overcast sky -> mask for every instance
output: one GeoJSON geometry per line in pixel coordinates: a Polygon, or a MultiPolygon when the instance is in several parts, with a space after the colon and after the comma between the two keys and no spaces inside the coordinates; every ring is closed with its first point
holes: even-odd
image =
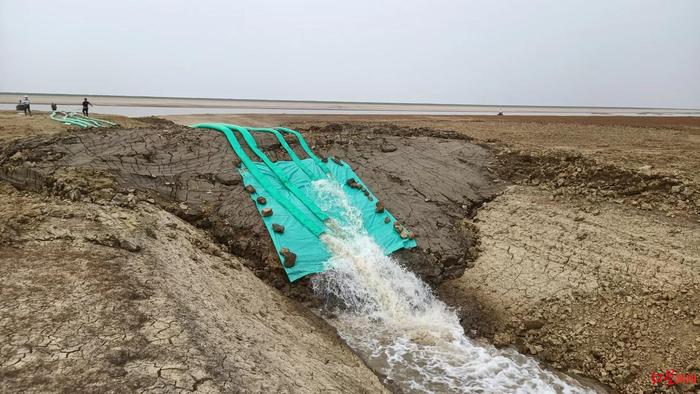
{"type": "Polygon", "coordinates": [[[700,108],[700,0],[552,0],[522,1],[358,0],[346,1],[316,0],[261,0],[211,1],[142,0],[88,1],[0,0],[0,91],[236,98],[489,104],[675,107],[700,108]]]}

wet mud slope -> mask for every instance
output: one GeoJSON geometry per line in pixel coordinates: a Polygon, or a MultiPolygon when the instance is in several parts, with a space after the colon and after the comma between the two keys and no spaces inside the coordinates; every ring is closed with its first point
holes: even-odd
{"type": "MultiPolygon", "coordinates": [[[[270,240],[235,168],[239,162],[223,136],[213,131],[188,128],[172,124],[164,128],[111,131],[95,130],[48,138],[28,139],[7,147],[0,162],[0,178],[21,189],[32,190],[49,190],[75,201],[87,201],[131,206],[140,201],[150,202],[207,231],[230,252],[243,258],[257,276],[288,293],[304,299],[306,286],[290,286],[275,254],[270,240]]],[[[461,275],[467,263],[476,256],[471,230],[460,220],[473,209],[499,192],[503,187],[491,179],[488,169],[493,159],[487,150],[456,134],[429,132],[406,133],[398,130],[367,129],[338,125],[305,133],[308,142],[318,154],[337,157],[348,162],[397,218],[417,234],[419,249],[396,253],[407,267],[434,284],[461,275]]],[[[276,139],[257,136],[260,147],[274,160],[288,160],[276,139]]]]}

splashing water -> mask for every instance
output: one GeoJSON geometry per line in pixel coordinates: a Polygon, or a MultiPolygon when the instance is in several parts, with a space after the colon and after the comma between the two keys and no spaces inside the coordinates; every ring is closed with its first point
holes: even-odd
{"type": "Polygon", "coordinates": [[[343,339],[376,371],[406,392],[452,392],[581,393],[593,391],[579,385],[571,379],[542,369],[536,361],[511,350],[499,350],[489,345],[481,345],[466,337],[455,312],[434,296],[430,288],[416,276],[385,255],[364,228],[360,212],[351,205],[341,186],[336,181],[320,180],[312,184],[321,209],[328,211],[343,212],[343,217],[329,223],[330,232],[322,236],[322,241],[326,244],[332,255],[326,271],[315,276],[312,283],[315,292],[327,300],[327,309],[332,309],[334,318],[327,318],[336,328],[343,339]]]}

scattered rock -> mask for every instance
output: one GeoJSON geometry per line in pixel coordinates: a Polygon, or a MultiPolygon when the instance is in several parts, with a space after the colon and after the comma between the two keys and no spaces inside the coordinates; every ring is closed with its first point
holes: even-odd
{"type": "Polygon", "coordinates": [[[542,328],[545,324],[546,323],[542,320],[538,319],[528,319],[523,322],[523,326],[524,326],[526,330],[534,330],[542,328]]]}
{"type": "Polygon", "coordinates": [[[381,201],[377,201],[375,205],[375,212],[378,213],[383,213],[385,209],[385,208],[382,202],[381,201]]]}
{"type": "Polygon", "coordinates": [[[535,355],[539,352],[543,350],[543,348],[542,347],[538,345],[533,345],[529,344],[526,346],[530,354],[535,355]]]}
{"type": "Polygon", "coordinates": [[[415,233],[413,232],[409,232],[408,237],[408,239],[413,240],[415,239],[415,233]]]}
{"type": "Polygon", "coordinates": [[[216,256],[221,257],[223,254],[220,248],[214,244],[210,244],[206,246],[205,250],[208,254],[216,256]]]}
{"type": "Polygon", "coordinates": [[[357,182],[354,178],[351,178],[347,180],[346,184],[352,188],[361,190],[364,189],[362,185],[357,182]]]}
{"type": "Polygon", "coordinates": [[[287,248],[281,248],[280,253],[283,257],[284,260],[283,263],[286,268],[290,268],[294,266],[297,258],[296,254],[292,252],[287,248]]]}
{"type": "Polygon", "coordinates": [[[246,192],[248,192],[250,194],[254,194],[256,191],[256,189],[251,185],[246,185],[244,188],[246,192]]]}
{"type": "Polygon", "coordinates": [[[87,235],[83,238],[87,241],[96,244],[109,247],[118,248],[126,250],[130,252],[138,252],[142,250],[142,246],[134,241],[118,237],[115,235],[87,235]]]}
{"type": "Polygon", "coordinates": [[[500,332],[494,335],[493,340],[493,344],[498,347],[503,347],[511,345],[514,341],[513,337],[510,333],[506,333],[500,332]]]}
{"type": "Polygon", "coordinates": [[[385,153],[393,152],[397,150],[397,147],[389,143],[385,143],[380,146],[380,150],[385,153]]]}
{"type": "Polygon", "coordinates": [[[275,223],[273,223],[272,226],[273,231],[277,233],[284,233],[285,229],[286,228],[282,225],[275,223]]]}
{"type": "Polygon", "coordinates": [[[264,205],[266,204],[266,198],[262,196],[258,196],[256,200],[259,204],[264,205]]]}
{"type": "Polygon", "coordinates": [[[671,193],[680,193],[682,190],[682,186],[678,185],[676,185],[671,187],[671,193]]]}
{"type": "Polygon", "coordinates": [[[274,211],[270,208],[264,208],[261,212],[263,217],[267,217],[272,216],[273,212],[274,211]]]}
{"type": "Polygon", "coordinates": [[[232,172],[227,172],[213,175],[215,181],[224,185],[231,186],[238,185],[241,181],[240,177],[235,172],[231,171],[232,172]]]}
{"type": "Polygon", "coordinates": [[[142,247],[134,242],[131,241],[126,239],[123,239],[119,240],[119,247],[130,252],[139,252],[142,248],[142,247]]]}
{"type": "Polygon", "coordinates": [[[387,224],[391,221],[390,216],[389,218],[388,216],[384,218],[384,223],[388,223],[387,224]]]}
{"type": "Polygon", "coordinates": [[[404,228],[405,229],[402,229],[400,233],[400,237],[403,239],[407,239],[408,238],[410,234],[409,231],[404,228]]]}

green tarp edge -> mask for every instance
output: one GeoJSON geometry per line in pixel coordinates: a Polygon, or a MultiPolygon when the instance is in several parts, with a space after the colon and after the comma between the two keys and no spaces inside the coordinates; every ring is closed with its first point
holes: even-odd
{"type": "MultiPolygon", "coordinates": [[[[304,215],[297,208],[292,205],[287,203],[287,199],[277,193],[274,192],[274,188],[270,186],[263,175],[259,173],[257,168],[245,152],[237,140],[233,131],[234,129],[240,132],[243,128],[239,127],[231,128],[224,125],[213,123],[204,123],[190,126],[194,128],[206,128],[215,130],[223,133],[226,137],[230,145],[246,167],[260,184],[268,191],[272,197],[276,199],[298,220],[304,224],[317,237],[326,231],[325,226],[316,224],[305,219],[304,215]]],[[[259,154],[263,156],[265,155],[258,150],[259,154]]]]}
{"type": "Polygon", "coordinates": [[[283,135],[278,131],[272,128],[248,128],[249,131],[258,132],[268,133],[273,134],[294,163],[295,163],[311,178],[317,180],[321,178],[312,172],[299,158],[293,150],[288,144],[283,135]]]}
{"type": "Polygon", "coordinates": [[[283,132],[294,135],[298,140],[302,149],[306,152],[309,157],[313,159],[316,164],[322,169],[323,169],[325,174],[330,174],[330,171],[323,161],[317,157],[311,149],[310,149],[302,135],[297,131],[290,129],[282,127],[277,127],[276,129],[283,132]]]}
{"type": "MultiPolygon", "coordinates": [[[[316,203],[308,204],[301,203],[302,198],[324,203],[321,198],[315,195],[311,186],[314,181],[330,177],[340,184],[353,206],[360,210],[365,229],[383,249],[387,255],[399,249],[416,247],[415,240],[403,239],[393,230],[393,223],[397,220],[387,211],[376,213],[373,207],[378,198],[367,189],[370,194],[370,199],[360,191],[349,187],[346,183],[347,179],[353,178],[361,185],[366,186],[347,163],[342,162],[324,163],[312,152],[301,134],[293,130],[284,128],[276,128],[280,133],[268,128],[247,128],[235,125],[212,123],[202,123],[191,127],[212,129],[223,133],[243,164],[238,168],[245,185],[254,185],[257,193],[251,196],[271,237],[281,262],[285,262],[280,253],[281,248],[286,247],[295,252],[298,258],[294,267],[284,267],[290,281],[294,281],[311,273],[322,272],[331,256],[319,236],[327,230],[325,223],[319,222],[312,208],[320,210],[316,203]],[[272,163],[259,148],[250,132],[266,132],[275,136],[292,160],[272,163]],[[294,135],[309,158],[301,160],[293,151],[280,132],[294,135]],[[264,195],[267,200],[266,207],[271,207],[275,213],[270,217],[264,217],[261,212],[261,205],[256,200],[256,195],[264,195]],[[235,133],[241,134],[249,149],[263,161],[254,163],[237,140],[235,133]],[[283,234],[276,233],[273,228],[273,222],[284,223],[287,229],[283,234]]],[[[342,213],[331,207],[329,212],[334,218],[342,219],[342,213]]]]}
{"type": "Polygon", "coordinates": [[[97,118],[91,118],[74,112],[54,111],[48,116],[53,120],[69,125],[77,126],[82,128],[99,127],[110,127],[117,126],[117,123],[97,118]]]}
{"type": "Polygon", "coordinates": [[[326,221],[329,217],[316,206],[316,204],[307,197],[293,184],[289,180],[284,173],[279,170],[271,160],[258,148],[255,140],[245,127],[227,124],[226,127],[239,131],[250,148],[271,170],[283,183],[287,189],[291,191],[298,199],[322,221],[326,221]]]}

